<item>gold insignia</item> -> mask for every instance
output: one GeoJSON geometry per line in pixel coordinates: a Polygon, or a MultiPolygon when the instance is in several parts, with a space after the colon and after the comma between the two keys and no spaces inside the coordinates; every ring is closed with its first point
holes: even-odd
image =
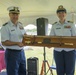
{"type": "Polygon", "coordinates": [[[14,10],[17,11],[18,9],[18,7],[15,7],[14,10]]]}
{"type": "Polygon", "coordinates": [[[61,4],[58,8],[60,9],[64,7],[62,6],[61,4]]]}
{"type": "Polygon", "coordinates": [[[64,8],[61,4],[58,8],[58,10],[60,10],[64,9],[64,8]]]}

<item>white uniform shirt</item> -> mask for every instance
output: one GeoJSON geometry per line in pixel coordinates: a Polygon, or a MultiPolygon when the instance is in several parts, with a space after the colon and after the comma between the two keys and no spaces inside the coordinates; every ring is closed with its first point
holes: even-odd
{"type": "MultiPolygon", "coordinates": [[[[2,26],[1,31],[1,40],[2,42],[8,40],[14,42],[22,42],[23,36],[25,33],[25,31],[21,23],[19,21],[17,24],[17,26],[16,26],[10,21],[8,22],[2,26]]],[[[15,49],[22,49],[24,47],[20,47],[16,45],[12,46],[5,46],[6,48],[15,49]]]]}
{"type": "MultiPolygon", "coordinates": [[[[50,34],[52,36],[76,36],[76,31],[75,33],[76,29],[75,31],[75,25],[71,22],[69,21],[65,21],[64,24],[62,24],[59,22],[54,23],[52,26],[52,28],[50,34]]],[[[63,51],[61,50],[69,51],[74,50],[74,48],[53,48],[57,51],[63,51]]]]}

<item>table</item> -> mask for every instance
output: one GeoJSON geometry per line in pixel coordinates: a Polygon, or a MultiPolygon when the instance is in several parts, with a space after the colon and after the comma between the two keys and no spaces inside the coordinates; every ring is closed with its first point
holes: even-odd
{"type": "Polygon", "coordinates": [[[2,70],[6,68],[5,63],[5,51],[0,50],[0,73],[1,71],[2,70]]]}

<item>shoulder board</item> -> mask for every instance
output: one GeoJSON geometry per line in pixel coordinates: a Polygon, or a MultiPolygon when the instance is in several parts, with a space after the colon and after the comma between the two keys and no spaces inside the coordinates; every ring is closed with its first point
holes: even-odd
{"type": "Polygon", "coordinates": [[[4,24],[2,25],[5,26],[9,23],[8,22],[4,24]]]}
{"type": "Polygon", "coordinates": [[[68,21],[66,22],[73,23],[73,21],[72,21],[68,21]]]}
{"type": "Polygon", "coordinates": [[[56,24],[58,22],[54,22],[52,25],[56,24]]]}
{"type": "Polygon", "coordinates": [[[21,22],[18,23],[23,24],[21,22]]]}

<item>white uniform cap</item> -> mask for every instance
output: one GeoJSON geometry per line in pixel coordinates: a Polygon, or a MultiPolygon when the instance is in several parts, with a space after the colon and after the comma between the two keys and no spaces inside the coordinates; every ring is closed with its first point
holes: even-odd
{"type": "Polygon", "coordinates": [[[20,11],[20,8],[15,6],[10,6],[12,7],[9,7],[6,9],[10,12],[8,13],[18,13],[19,15],[20,11]]]}

